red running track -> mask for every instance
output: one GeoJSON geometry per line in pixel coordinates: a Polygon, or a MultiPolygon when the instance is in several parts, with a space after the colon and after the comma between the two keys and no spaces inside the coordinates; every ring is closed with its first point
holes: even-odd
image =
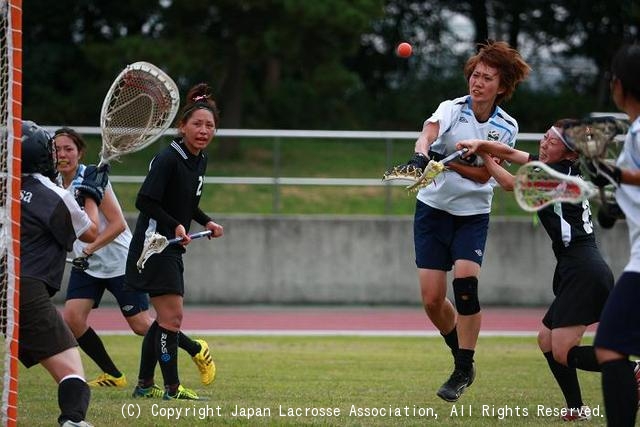
{"type": "MultiPolygon", "coordinates": [[[[280,333],[303,334],[336,334],[341,333],[418,335],[423,334],[433,334],[438,333],[420,307],[356,307],[340,306],[336,307],[262,306],[192,306],[186,305],[182,330],[205,332],[209,334],[276,334],[280,333]]],[[[482,334],[534,334],[539,328],[546,308],[505,308],[489,307],[483,309],[482,334]]],[[[93,310],[88,321],[97,331],[114,332],[128,331],[128,326],[116,307],[107,307],[93,310]]],[[[591,326],[590,331],[596,330],[591,326]]]]}

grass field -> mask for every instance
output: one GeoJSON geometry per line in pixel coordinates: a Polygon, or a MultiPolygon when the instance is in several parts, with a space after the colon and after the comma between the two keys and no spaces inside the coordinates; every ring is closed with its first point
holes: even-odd
{"type": "MultiPolygon", "coordinates": [[[[360,178],[379,179],[389,166],[406,162],[413,151],[413,141],[395,140],[388,147],[386,141],[372,140],[286,139],[278,142],[268,138],[249,138],[239,141],[237,155],[222,160],[216,151],[223,138],[214,140],[209,149],[209,164],[207,176],[250,177],[360,178]],[[388,149],[391,154],[387,164],[388,149]]],[[[415,205],[415,197],[407,194],[402,187],[316,186],[282,185],[278,189],[279,209],[274,211],[274,194],[276,187],[269,185],[231,185],[207,184],[204,188],[201,206],[204,211],[215,214],[225,213],[259,214],[320,214],[409,215],[413,213],[415,205]]],[[[140,152],[131,154],[112,164],[112,175],[125,175],[144,176],[153,155],[168,143],[169,139],[165,138],[140,152]]],[[[516,205],[513,195],[497,188],[494,200],[494,213],[501,215],[527,215],[516,205]]],[[[125,212],[136,212],[134,201],[140,184],[115,183],[114,187],[125,212]]],[[[84,162],[95,162],[98,157],[99,141],[94,137],[86,136],[89,147],[84,162]]],[[[537,150],[534,143],[522,143],[518,147],[527,151],[537,150]]]]}
{"type": "MultiPolygon", "coordinates": [[[[443,402],[434,393],[451,372],[451,357],[440,338],[401,337],[244,337],[222,336],[207,337],[219,370],[216,382],[207,388],[200,384],[196,369],[185,352],[180,353],[180,370],[182,382],[211,400],[194,402],[171,402],[160,400],[135,400],[129,397],[137,374],[140,338],[132,336],[105,336],[105,342],[114,359],[127,375],[131,386],[125,389],[99,389],[93,391],[88,420],[97,426],[286,425],[383,426],[444,425],[485,426],[504,425],[533,426],[562,424],[558,416],[539,414],[539,406],[550,411],[564,407],[564,401],[537,347],[535,337],[480,337],[476,358],[477,373],[476,381],[456,404],[443,402]],[[340,416],[282,416],[298,408],[315,410],[340,409],[340,416]],[[402,416],[360,416],[349,412],[354,411],[399,410],[402,416]],[[236,407],[249,409],[244,417],[240,411],[235,417],[236,407]]],[[[28,370],[20,369],[19,404],[20,426],[54,426],[57,413],[56,387],[43,369],[38,366],[28,370]]],[[[584,402],[603,411],[599,374],[580,372],[584,402]]],[[[100,373],[91,361],[85,358],[86,374],[90,378],[100,373]]],[[[589,426],[605,425],[604,417],[594,417],[589,426]]],[[[156,379],[162,379],[158,369],[156,379]]]]}

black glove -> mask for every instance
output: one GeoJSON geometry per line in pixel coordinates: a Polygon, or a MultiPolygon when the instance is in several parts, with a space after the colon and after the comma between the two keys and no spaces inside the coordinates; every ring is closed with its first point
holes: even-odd
{"type": "Polygon", "coordinates": [[[588,163],[586,167],[588,175],[592,183],[599,187],[603,187],[613,183],[620,184],[622,172],[617,166],[598,161],[597,167],[591,163],[588,163]]]}
{"type": "Polygon", "coordinates": [[[459,157],[460,162],[461,162],[468,165],[475,166],[478,156],[474,153],[467,156],[463,155],[459,157]]]}
{"type": "Polygon", "coordinates": [[[618,219],[625,219],[625,215],[624,213],[617,203],[613,200],[614,201],[608,201],[602,204],[598,212],[597,218],[598,222],[603,229],[609,229],[613,227],[615,223],[618,219]]]}
{"type": "Polygon", "coordinates": [[[84,206],[84,201],[86,197],[91,197],[99,206],[104,196],[105,189],[108,184],[108,180],[109,166],[106,164],[99,167],[95,165],[88,165],[85,170],[83,180],[80,184],[76,186],[76,199],[81,206],[84,206]]]}
{"type": "Polygon", "coordinates": [[[430,159],[429,156],[416,152],[413,156],[406,164],[407,167],[410,166],[424,170],[424,169],[427,165],[430,159]]]}
{"type": "Polygon", "coordinates": [[[88,258],[92,255],[87,255],[89,256],[83,256],[77,257],[72,260],[72,268],[77,270],[84,271],[88,269],[89,265],[88,258]]]}

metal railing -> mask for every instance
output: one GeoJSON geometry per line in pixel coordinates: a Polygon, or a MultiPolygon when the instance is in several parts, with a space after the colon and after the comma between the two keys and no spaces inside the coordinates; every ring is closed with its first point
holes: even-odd
{"type": "MultiPolygon", "coordinates": [[[[419,132],[393,131],[335,131],[301,130],[245,129],[219,129],[216,134],[216,138],[234,137],[253,138],[273,138],[273,177],[251,177],[209,176],[205,178],[205,184],[273,185],[273,211],[277,214],[280,210],[280,186],[286,185],[307,186],[383,186],[387,188],[385,196],[387,208],[391,203],[391,188],[407,184],[395,181],[382,182],[379,178],[335,178],[281,177],[281,145],[283,140],[302,139],[341,139],[384,140],[386,149],[386,167],[392,167],[393,140],[416,140],[419,132]]],[[[145,176],[111,175],[110,180],[115,183],[142,183],[145,176]]],[[[519,141],[538,141],[543,137],[543,133],[521,133],[517,136],[519,141]]],[[[100,135],[100,127],[85,127],[79,126],[73,128],[79,133],[85,135],[100,135]]],[[[60,127],[54,126],[44,126],[47,130],[52,132],[60,127]]],[[[178,134],[176,128],[168,130],[167,135],[173,135],[178,134]]]]}

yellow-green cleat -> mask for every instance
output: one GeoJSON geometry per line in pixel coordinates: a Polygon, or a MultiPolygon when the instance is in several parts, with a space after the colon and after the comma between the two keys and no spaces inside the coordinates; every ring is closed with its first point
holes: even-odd
{"type": "Polygon", "coordinates": [[[146,388],[138,386],[135,387],[131,397],[138,398],[163,398],[165,391],[156,385],[154,384],[151,386],[146,388]]]}
{"type": "Polygon", "coordinates": [[[167,391],[164,392],[163,399],[166,400],[209,400],[206,398],[199,397],[197,393],[193,390],[186,388],[181,385],[180,384],[175,394],[171,394],[167,391]]]}
{"type": "Polygon", "coordinates": [[[192,359],[198,368],[200,372],[201,381],[203,385],[208,385],[214,382],[216,375],[216,368],[211,355],[209,349],[207,342],[201,339],[194,340],[201,345],[201,349],[199,353],[192,357],[192,359]]]}

